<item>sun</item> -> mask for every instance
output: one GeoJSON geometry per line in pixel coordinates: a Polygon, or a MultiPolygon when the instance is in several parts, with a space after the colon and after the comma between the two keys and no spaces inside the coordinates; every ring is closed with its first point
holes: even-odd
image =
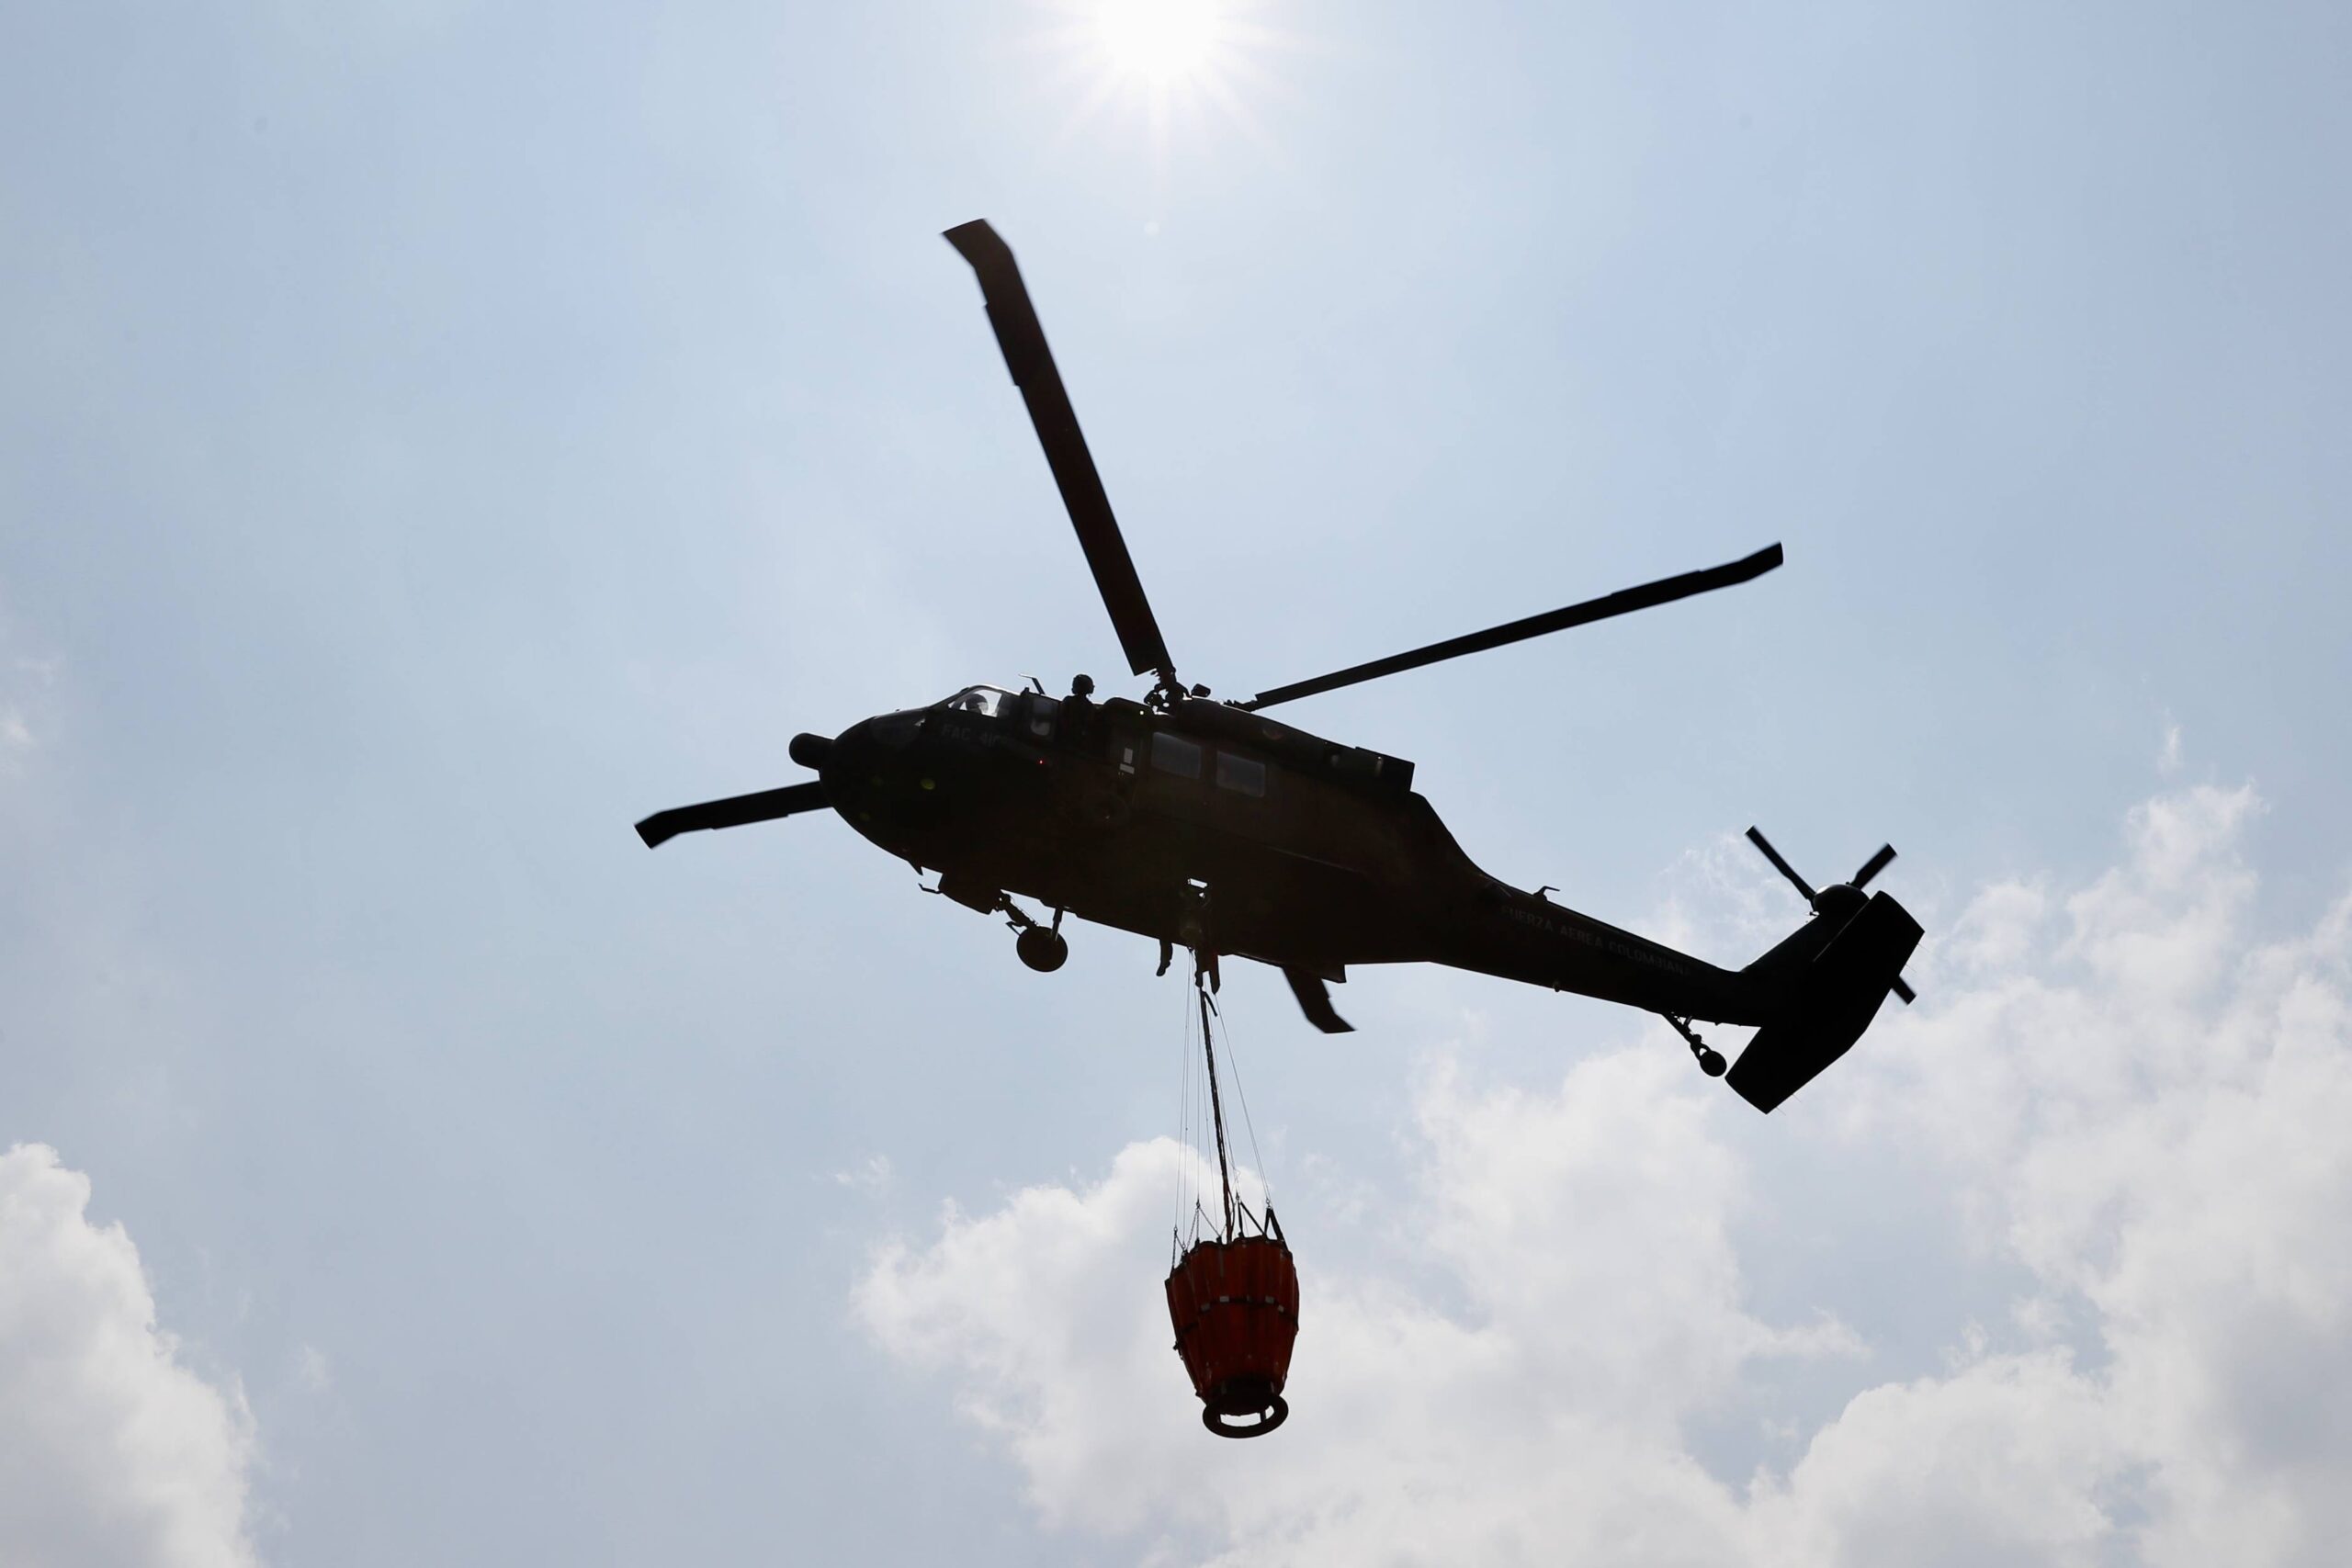
{"type": "Polygon", "coordinates": [[[1162,91],[1197,79],[1216,67],[1229,18],[1220,0],[1097,0],[1091,20],[1103,65],[1116,74],[1162,91]]]}
{"type": "Polygon", "coordinates": [[[1262,143],[1270,141],[1251,102],[1276,86],[1269,67],[1272,56],[1297,45],[1264,17],[1274,0],[1035,0],[1053,19],[1033,38],[1077,98],[1063,135],[1075,137],[1107,121],[1139,120],[1146,129],[1156,164],[1164,164],[1179,141],[1202,136],[1218,122],[1262,143]]]}

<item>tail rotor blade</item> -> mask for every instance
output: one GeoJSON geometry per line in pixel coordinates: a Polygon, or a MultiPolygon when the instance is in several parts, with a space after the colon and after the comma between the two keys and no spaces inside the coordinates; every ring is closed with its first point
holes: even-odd
{"type": "Polygon", "coordinates": [[[1747,836],[1773,866],[1797,889],[1810,905],[1816,897],[1815,892],[1776,850],[1756,827],[1752,826],[1747,830],[1747,836]]]}
{"type": "Polygon", "coordinates": [[[810,783],[660,811],[636,824],[636,831],[648,848],[656,847],[680,833],[740,826],[830,807],[830,802],[820,783],[810,783]]]}
{"type": "Polygon", "coordinates": [[[1917,996],[1913,988],[1898,976],[1893,982],[1891,987],[1894,993],[1907,1005],[1917,1002],[1917,996]]]}
{"type": "Polygon", "coordinates": [[[1897,856],[1891,844],[1886,844],[1871,855],[1851,880],[1851,885],[1858,888],[1864,886],[1881,871],[1897,856]]]}

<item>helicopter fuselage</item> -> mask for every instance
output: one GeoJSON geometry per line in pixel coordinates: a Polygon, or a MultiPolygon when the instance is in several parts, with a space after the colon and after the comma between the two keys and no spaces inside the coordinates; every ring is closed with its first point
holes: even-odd
{"type": "Polygon", "coordinates": [[[1189,697],[1155,708],[1117,697],[1100,704],[976,687],[933,706],[876,716],[847,728],[823,751],[820,778],[836,812],[868,840],[940,878],[937,891],[984,913],[1023,896],[1052,911],[1212,953],[1246,957],[1322,980],[1342,980],[1349,964],[1430,962],[1691,1018],[1751,1024],[1769,1017],[1781,989],[1764,977],[1724,970],[1506,885],[1475,866],[1412,783],[1410,762],[1334,742],[1231,705],[1189,697]]]}

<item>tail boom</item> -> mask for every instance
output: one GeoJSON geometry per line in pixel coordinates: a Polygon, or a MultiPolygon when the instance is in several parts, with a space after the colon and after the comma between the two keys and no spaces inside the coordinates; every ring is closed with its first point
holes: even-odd
{"type": "Polygon", "coordinates": [[[1750,976],[1725,969],[1488,878],[1477,918],[1452,928],[1442,962],[1466,969],[1652,1011],[1732,1024],[1761,1024],[1773,1015],[1774,988],[1750,976]]]}

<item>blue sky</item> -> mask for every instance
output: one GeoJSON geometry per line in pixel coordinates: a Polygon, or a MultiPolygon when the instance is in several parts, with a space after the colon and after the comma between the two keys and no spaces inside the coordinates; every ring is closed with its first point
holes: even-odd
{"type": "MultiPolygon", "coordinates": [[[[1260,6],[1236,12],[1225,104],[1184,97],[1164,128],[1080,46],[1092,17],[1035,4],[606,10],[447,4],[22,9],[0,37],[0,1104],[26,1272],[113,1304],[210,1509],[126,1557],[110,1458],[0,1496],[0,1543],[49,1496],[34,1561],[340,1563],[959,1555],[1004,1562],[1322,1556],[1412,1533],[1331,1477],[1377,1474],[1556,1559],[1639,1555],[1537,1473],[1503,1491],[1380,1427],[1385,1348],[1485,1388],[1408,1327],[1487,1348],[1544,1430],[1658,1460],[1623,1494],[1721,1527],[1749,1558],[1883,1553],[1992,1511],[1938,1437],[2007,1410],[2088,1468],[1980,1560],[2162,1560],[2269,1498],[2268,1562],[2322,1540],[2324,1355],[2296,1378],[2214,1358],[2284,1320],[2156,1321],[2153,1301],[2265,1301],[2266,1269],[2200,1232],[2166,1185],[2243,1109],[2247,1148],[2289,1147],[2352,1075],[2340,1003],[2352,479],[2352,209],[2341,199],[2352,25],[2336,6],[1260,6]],[[1705,1090],[1669,1037],[1631,1014],[1444,973],[1359,972],[1339,999],[1357,1035],[1309,1033],[1270,974],[1236,976],[1234,1017],[1271,1167],[1308,1266],[1297,1422],[1249,1461],[1204,1445],[1158,1326],[1152,1139],[1174,1133],[1181,997],[1142,940],[1086,929],[1054,978],[827,818],[641,849],[628,824],[654,807],[787,782],[786,739],[986,680],[1118,678],[1117,650],[946,226],[983,216],[1014,245],[1181,668],[1235,694],[1783,541],[1787,569],[1736,591],[1300,705],[1296,722],[1399,755],[1481,864],[1603,917],[1745,962],[1800,912],[1731,835],[1755,820],[1816,880],[1895,841],[1889,885],[1929,924],[1921,1009],[1770,1122],[1705,1090]],[[1733,1350],[1719,1366],[1666,1337],[1613,1364],[1697,1369],[1644,1405],[1546,1348],[1544,1322],[1626,1334],[1628,1303],[1733,1350]],[[2113,1438],[2171,1428],[2133,1370],[2161,1362],[2213,1387],[2274,1473],[2113,1438]],[[1319,1526],[1263,1497],[1218,1515],[1172,1500],[1261,1466],[1331,1504],[1319,1526]],[[1901,1486],[1856,1467],[1885,1431],[1930,1458],[1901,1486]],[[1510,1260],[1650,1254],[1574,1282],[1510,1260]],[[1314,1420],[1317,1273],[1334,1325],[1314,1420]],[[1836,1501],[1865,1491],[1917,1503],[1864,1519],[1836,1501]],[[2083,1221],[2093,1170],[2137,1174],[2083,1221]]],[[[2329,1264],[2278,1298],[2324,1349],[2352,1320],[2338,1230],[2278,1233],[2329,1264]]],[[[2352,1190],[2315,1152],[2301,1187],[2244,1195],[2282,1227],[2352,1190]]],[[[38,1382],[37,1320],[0,1314],[0,1375],[38,1382]]],[[[105,1426],[69,1401],[19,1427],[28,1454],[105,1426]]]]}

